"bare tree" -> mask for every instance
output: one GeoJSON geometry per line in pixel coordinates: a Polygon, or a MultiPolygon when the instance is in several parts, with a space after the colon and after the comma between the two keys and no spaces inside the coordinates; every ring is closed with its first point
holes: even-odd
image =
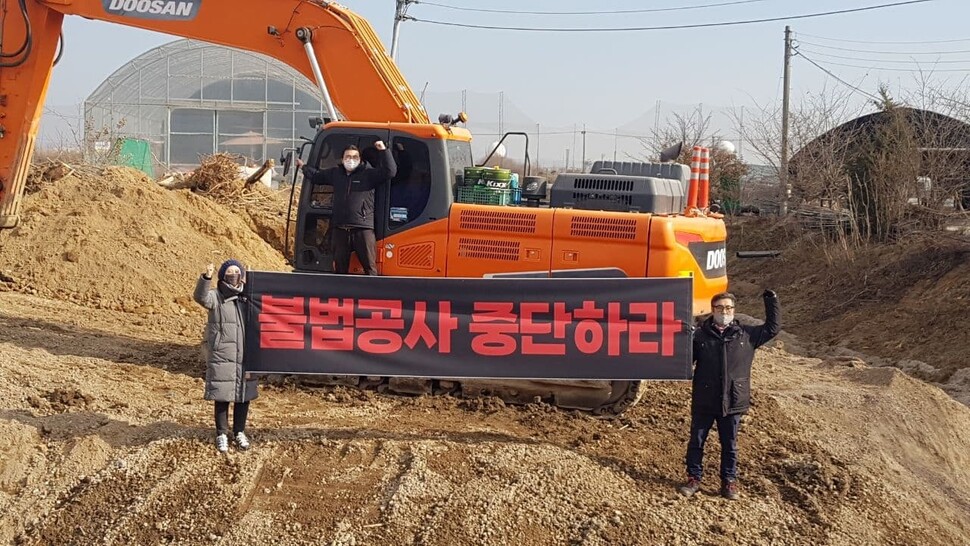
{"type": "Polygon", "coordinates": [[[699,106],[688,114],[673,113],[669,114],[665,124],[651,131],[651,138],[639,138],[641,146],[644,150],[643,156],[650,157],[656,157],[664,148],[683,142],[686,149],[690,150],[693,146],[704,145],[714,141],[718,135],[711,133],[712,113],[705,114],[699,106]]]}
{"type": "MultiPolygon", "coordinates": [[[[851,91],[823,89],[817,93],[805,95],[802,101],[791,108],[789,122],[789,144],[788,157],[793,158],[811,142],[817,145],[795,168],[790,168],[788,180],[792,187],[793,197],[797,201],[830,203],[838,199],[838,189],[845,186],[843,167],[848,141],[832,139],[821,143],[817,139],[846,121],[862,113],[851,98],[851,91]]],[[[782,119],[780,104],[755,104],[755,109],[746,108],[744,120],[738,110],[732,113],[735,128],[740,128],[743,120],[747,136],[745,142],[754,152],[755,157],[775,172],[776,180],[780,180],[782,119]]]]}
{"type": "Polygon", "coordinates": [[[933,80],[932,75],[921,72],[917,80],[917,91],[905,95],[906,102],[920,105],[920,109],[937,113],[953,120],[942,122],[920,135],[921,157],[922,163],[921,174],[929,187],[920,198],[921,203],[932,209],[938,209],[951,200],[956,209],[970,209],[970,133],[966,125],[970,120],[970,83],[967,76],[954,84],[933,80]]]}
{"type": "Polygon", "coordinates": [[[705,114],[699,106],[687,114],[673,113],[668,116],[666,124],[654,130],[650,138],[643,138],[639,140],[643,151],[638,160],[645,161],[657,161],[661,150],[683,142],[681,153],[676,162],[689,165],[692,158],[692,150],[694,146],[703,146],[711,148],[710,181],[710,199],[731,207],[737,207],[741,201],[741,179],[747,172],[747,167],[736,154],[715,147],[715,143],[721,140],[721,136],[712,130],[712,113],[705,114]]]}
{"type": "MultiPolygon", "coordinates": [[[[795,208],[821,204],[850,214],[852,235],[863,241],[885,241],[896,237],[905,230],[939,227],[945,218],[944,206],[955,193],[966,187],[970,163],[970,127],[961,121],[970,111],[970,102],[958,97],[968,96],[928,84],[925,76],[902,98],[893,97],[886,86],[880,86],[874,100],[863,104],[864,109],[875,113],[863,116],[857,101],[852,101],[848,91],[810,95],[793,107],[789,123],[791,150],[788,176],[795,208]]],[[[760,114],[746,116],[745,125],[756,136],[750,140],[750,147],[777,172],[780,168],[780,117],[778,107],[760,108],[760,114]]]]}
{"type": "Polygon", "coordinates": [[[875,105],[884,115],[871,117],[869,124],[861,125],[854,139],[845,165],[848,183],[846,187],[849,207],[861,236],[867,240],[887,241],[891,237],[906,215],[909,196],[917,194],[917,182],[920,170],[919,145],[911,116],[906,115],[909,111],[892,98],[885,87],[881,87],[875,105]]]}

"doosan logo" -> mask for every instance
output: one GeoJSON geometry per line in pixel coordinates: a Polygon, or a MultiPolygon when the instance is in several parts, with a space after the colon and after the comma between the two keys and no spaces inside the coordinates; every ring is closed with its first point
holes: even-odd
{"type": "Polygon", "coordinates": [[[191,20],[195,18],[201,0],[188,1],[168,0],[103,0],[104,10],[110,14],[152,19],[191,20]]]}
{"type": "Polygon", "coordinates": [[[714,270],[726,267],[726,249],[722,248],[723,249],[712,250],[707,252],[706,267],[707,270],[714,270]]]}
{"type": "Polygon", "coordinates": [[[721,278],[726,276],[726,269],[727,255],[724,241],[713,241],[709,242],[697,241],[693,241],[688,244],[688,248],[703,276],[708,279],[721,278]]]}

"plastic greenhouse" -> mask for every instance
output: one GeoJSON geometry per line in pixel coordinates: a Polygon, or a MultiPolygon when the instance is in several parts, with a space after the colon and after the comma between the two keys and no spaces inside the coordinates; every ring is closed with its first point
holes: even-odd
{"type": "Polygon", "coordinates": [[[108,77],[85,101],[85,153],[89,159],[114,148],[118,142],[139,139],[148,143],[156,170],[190,170],[199,164],[202,155],[225,151],[240,155],[253,164],[272,158],[278,161],[283,148],[293,146],[300,136],[312,137],[314,132],[307,122],[309,118],[326,114],[319,91],[312,82],[285,64],[263,55],[192,40],[178,40],[153,49],[135,58],[108,77]]]}

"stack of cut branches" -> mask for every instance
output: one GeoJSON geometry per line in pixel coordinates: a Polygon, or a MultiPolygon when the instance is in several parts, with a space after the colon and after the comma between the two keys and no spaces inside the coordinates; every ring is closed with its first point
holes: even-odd
{"type": "Polygon", "coordinates": [[[256,183],[265,172],[273,167],[273,160],[268,160],[253,176],[243,179],[240,170],[241,156],[228,153],[218,153],[204,156],[199,167],[182,181],[173,176],[168,177],[159,183],[171,189],[189,189],[224,204],[242,206],[258,203],[265,200],[271,192],[261,184],[256,183]]]}
{"type": "Polygon", "coordinates": [[[30,166],[25,184],[25,193],[29,194],[36,193],[46,183],[56,182],[61,179],[74,173],[75,168],[59,160],[46,160],[39,163],[35,163],[30,166]]]}

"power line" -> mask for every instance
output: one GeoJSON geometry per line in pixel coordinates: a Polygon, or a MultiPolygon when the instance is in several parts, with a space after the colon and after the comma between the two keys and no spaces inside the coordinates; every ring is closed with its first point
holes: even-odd
{"type": "Polygon", "coordinates": [[[532,11],[474,8],[455,6],[433,2],[426,2],[422,0],[417,0],[413,3],[460,11],[491,13],[515,14],[550,15],[604,15],[682,11],[743,4],[759,3],[769,0],[737,0],[707,4],[662,8],[618,10],[582,11],[532,11]]]}
{"type": "Polygon", "coordinates": [[[919,44],[937,44],[948,43],[965,42],[970,41],[970,38],[969,38],[929,41],[872,41],[845,39],[826,37],[817,35],[802,33],[800,31],[799,35],[805,36],[822,40],[837,42],[858,43],[864,44],[899,45],[910,44],[908,45],[919,44]]]}
{"type": "Polygon", "coordinates": [[[859,53],[869,53],[883,55],[944,55],[966,53],[970,53],[970,50],[934,51],[915,52],[903,51],[882,51],[830,46],[802,40],[798,40],[799,44],[809,45],[813,47],[818,47],[826,49],[841,51],[847,51],[859,53]]]}
{"type": "MultiPolygon", "coordinates": [[[[816,55],[828,58],[832,58],[865,62],[901,64],[918,64],[922,63],[931,64],[952,64],[959,63],[970,64],[970,59],[919,60],[913,59],[909,60],[889,59],[875,59],[849,56],[829,54],[809,49],[803,51],[816,55]]],[[[798,46],[797,50],[802,51],[798,46]]]]}
{"type": "Polygon", "coordinates": [[[789,16],[731,21],[665,26],[641,27],[624,27],[574,28],[536,27],[511,27],[471,24],[423,19],[407,16],[411,20],[424,23],[465,28],[538,32],[609,32],[671,30],[743,25],[770,22],[811,18],[875,10],[891,7],[925,3],[937,0],[909,0],[841,10],[789,16]]]}
{"type": "Polygon", "coordinates": [[[875,96],[847,82],[829,70],[825,68],[803,54],[799,52],[796,56],[800,57],[824,72],[828,75],[844,85],[874,100],[880,100],[875,96]]]}
{"type": "Polygon", "coordinates": [[[940,69],[904,68],[893,68],[874,66],[867,66],[843,63],[831,61],[827,61],[826,64],[844,67],[855,68],[870,71],[875,70],[896,72],[919,73],[955,72],[966,72],[970,71],[970,67],[966,68],[940,69]]]}

